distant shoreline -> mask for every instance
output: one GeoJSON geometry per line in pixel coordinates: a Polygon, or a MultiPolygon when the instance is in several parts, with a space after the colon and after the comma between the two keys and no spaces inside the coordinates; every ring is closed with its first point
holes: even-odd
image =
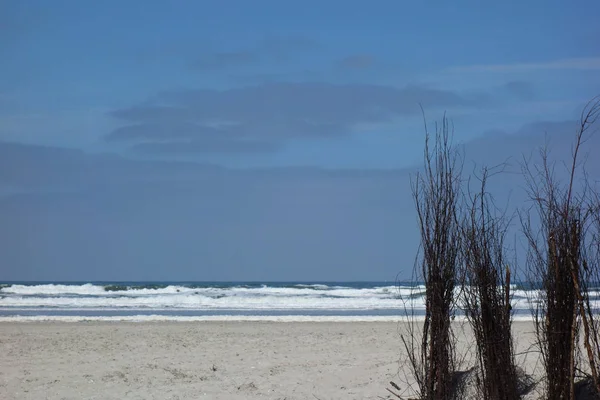
{"type": "MultiPolygon", "coordinates": [[[[333,315],[329,316],[315,315],[282,315],[278,316],[268,315],[253,316],[243,315],[188,316],[168,315],[139,315],[117,316],[65,316],[57,315],[53,316],[38,315],[34,316],[0,316],[0,323],[7,323],[12,322],[16,323],[57,322],[71,323],[84,322],[131,322],[135,323],[156,322],[180,322],[184,323],[193,322],[270,322],[293,323],[317,323],[321,322],[328,323],[332,322],[349,323],[361,322],[405,323],[410,321],[417,322],[423,321],[424,316],[359,316],[351,315],[345,316],[333,315]]],[[[519,315],[512,318],[513,322],[528,322],[532,321],[531,315],[519,315]]],[[[457,316],[453,321],[460,322],[467,321],[464,316],[457,316]]]]}

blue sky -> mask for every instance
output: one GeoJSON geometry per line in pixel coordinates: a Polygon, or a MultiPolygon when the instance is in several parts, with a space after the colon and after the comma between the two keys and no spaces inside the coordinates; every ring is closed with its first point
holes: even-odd
{"type": "MultiPolygon", "coordinates": [[[[279,183],[264,183],[257,169],[279,176],[296,194],[305,185],[362,194],[355,171],[404,171],[420,163],[423,140],[422,104],[428,123],[439,119],[445,111],[454,123],[456,141],[478,149],[473,158],[485,160],[496,153],[485,145],[508,135],[507,156],[530,149],[528,136],[576,120],[585,102],[600,92],[600,5],[597,1],[455,2],[380,1],[106,1],[102,2],[7,0],[0,2],[0,139],[5,160],[2,193],[26,193],[37,200],[19,211],[30,216],[36,213],[46,218],[48,233],[65,237],[56,249],[73,249],[69,236],[81,227],[60,228],[60,222],[75,220],[62,191],[81,194],[76,204],[99,218],[107,231],[140,232],[150,215],[132,217],[127,229],[107,223],[108,201],[93,205],[109,191],[119,205],[144,198],[139,206],[158,211],[162,206],[136,192],[110,186],[107,171],[74,179],[61,168],[87,166],[129,176],[134,186],[163,175],[168,184],[160,194],[171,208],[185,193],[171,185],[183,180],[198,188],[198,170],[205,168],[255,171],[249,176],[235,178],[222,196],[242,196],[248,181],[279,189],[279,183]],[[346,170],[354,178],[327,178],[328,185],[315,184],[315,175],[299,173],[308,167],[346,170]],[[135,171],[143,167],[153,172],[146,176],[135,171]],[[44,195],[64,196],[52,203],[44,195]]],[[[413,258],[410,245],[403,251],[391,249],[396,239],[387,232],[379,208],[356,199],[345,215],[374,228],[375,242],[389,244],[381,263],[385,265],[373,279],[393,279],[393,271],[413,258]]],[[[41,261],[25,253],[48,243],[48,238],[31,234],[39,218],[28,227],[15,219],[5,234],[19,230],[25,235],[13,241],[24,249],[14,250],[13,259],[28,269],[25,277],[41,276],[41,261]]],[[[190,242],[180,263],[190,265],[199,259],[212,260],[215,265],[231,265],[226,256],[198,256],[190,242]]],[[[301,221],[293,221],[279,231],[272,226],[282,220],[280,215],[268,222],[274,238],[294,229],[301,221]]],[[[270,263],[253,248],[239,256],[254,265],[270,263]]],[[[362,238],[342,236],[326,253],[361,242],[362,238]]],[[[142,254],[149,245],[166,242],[131,235],[142,254]]],[[[129,260],[131,278],[138,276],[144,257],[129,260]]],[[[319,273],[296,276],[285,272],[269,276],[319,278],[319,273]]],[[[312,206],[324,213],[337,205],[324,202],[312,206]]],[[[123,263],[122,249],[114,251],[113,264],[123,263]]],[[[288,255],[299,251],[298,243],[290,238],[288,255]]],[[[285,195],[277,207],[293,212],[285,195]]],[[[170,224],[173,239],[186,230],[170,224]]],[[[206,212],[184,201],[190,214],[206,212]]],[[[18,201],[5,195],[3,212],[7,215],[10,201],[18,201]]],[[[369,278],[357,261],[356,277],[369,278]]],[[[82,264],[84,254],[62,264],[82,264]]],[[[221,211],[228,219],[239,205],[221,211]]],[[[176,250],[167,246],[160,251],[166,257],[176,250]]],[[[410,194],[410,186],[390,197],[410,194]]],[[[248,216],[257,214],[259,209],[247,209],[248,216]]],[[[274,193],[261,195],[270,203],[274,193]]],[[[178,278],[192,275],[184,268],[178,278]]],[[[74,272],[63,273],[67,277],[81,276],[74,272]]],[[[258,267],[248,266],[248,271],[263,271],[258,267]]],[[[383,202],[393,211],[393,201],[383,202]]],[[[244,229],[231,228],[238,236],[244,229]]],[[[395,233],[410,237],[409,231],[395,233]]],[[[224,200],[216,196],[213,205],[224,200]]]]}
{"type": "MultiPolygon", "coordinates": [[[[222,119],[241,124],[240,133],[271,144],[248,146],[248,151],[222,143],[208,147],[200,139],[183,151],[155,144],[145,157],[204,159],[230,165],[316,165],[354,167],[390,167],[416,161],[409,155],[421,145],[422,130],[417,105],[422,102],[429,118],[437,118],[444,110],[454,119],[458,139],[469,139],[493,129],[512,131],[528,121],[571,119],[584,102],[600,90],[600,30],[594,20],[600,9],[597,2],[507,2],[491,5],[479,2],[437,3],[382,1],[368,6],[365,2],[192,1],[158,2],[3,1],[4,29],[0,45],[3,62],[0,66],[1,123],[4,139],[83,148],[89,151],[123,151],[147,141],[148,137],[108,144],[104,137],[128,122],[114,117],[114,111],[158,102],[163,92],[183,93],[209,89],[217,92],[206,95],[206,102],[215,102],[220,91],[239,91],[231,95],[246,100],[225,99],[219,107],[240,108],[237,115],[220,112],[222,119]],[[238,113],[255,113],[257,105],[280,95],[283,108],[296,108],[315,101],[329,88],[328,103],[282,116],[280,122],[259,122],[247,128],[238,113]],[[365,96],[365,101],[346,113],[369,112],[365,109],[382,107],[380,115],[335,115],[335,103],[365,96]],[[310,132],[297,125],[291,138],[281,133],[282,125],[298,124],[298,120],[316,119],[326,132],[310,132]],[[437,90],[454,97],[435,101],[437,90]],[[398,89],[395,98],[383,93],[384,89],[398,89]],[[364,85],[379,85],[369,95],[364,85]],[[274,85],[293,84],[276,92],[274,85]],[[400,92],[407,87],[414,89],[409,93],[400,92]]],[[[177,122],[213,123],[181,117],[177,122]]],[[[139,157],[141,152],[126,151],[126,155],[139,157]]],[[[164,126],[170,131],[183,128],[164,126]]]]}

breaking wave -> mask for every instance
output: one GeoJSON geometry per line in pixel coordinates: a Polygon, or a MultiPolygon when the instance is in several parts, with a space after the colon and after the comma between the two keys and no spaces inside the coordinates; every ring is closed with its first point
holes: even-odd
{"type": "MultiPolygon", "coordinates": [[[[381,283],[217,283],[45,283],[41,284],[21,283],[0,283],[0,315],[20,315],[24,311],[29,315],[41,315],[45,313],[68,312],[73,316],[78,309],[84,314],[91,310],[106,312],[110,311],[127,312],[131,314],[159,311],[167,312],[171,315],[191,314],[196,315],[226,315],[235,310],[240,315],[280,315],[304,313],[315,315],[339,315],[343,314],[380,315],[385,311],[385,315],[404,315],[406,311],[418,313],[424,311],[424,285],[381,283]]],[[[512,308],[518,314],[524,315],[529,313],[531,301],[535,301],[537,291],[513,285],[512,308]]],[[[600,303],[597,295],[593,300],[600,303]]]]}

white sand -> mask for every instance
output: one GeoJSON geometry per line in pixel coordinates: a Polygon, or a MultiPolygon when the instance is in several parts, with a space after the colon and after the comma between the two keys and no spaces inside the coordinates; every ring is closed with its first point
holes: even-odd
{"type": "MultiPolygon", "coordinates": [[[[391,322],[86,322],[0,322],[0,399],[215,399],[368,399],[387,398],[386,388],[390,379],[407,387],[399,333],[406,325],[391,322]]],[[[518,353],[527,350],[533,339],[531,322],[514,322],[518,353]]],[[[536,354],[524,354],[517,358],[528,372],[534,372],[537,360],[536,354]]],[[[468,333],[461,340],[461,351],[471,347],[472,341],[468,333]]],[[[473,356],[467,354],[466,364],[474,364],[473,356]]]]}

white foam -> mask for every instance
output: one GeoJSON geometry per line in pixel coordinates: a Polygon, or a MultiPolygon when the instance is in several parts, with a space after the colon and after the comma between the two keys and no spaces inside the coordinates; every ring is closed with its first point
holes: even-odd
{"type": "Polygon", "coordinates": [[[366,295],[387,297],[402,294],[407,295],[414,292],[421,292],[425,289],[421,287],[410,288],[406,287],[388,286],[369,288],[353,288],[341,286],[330,286],[319,284],[304,285],[300,284],[293,287],[272,287],[268,286],[254,287],[235,286],[222,288],[218,287],[203,287],[197,288],[185,286],[172,285],[162,288],[127,288],[123,290],[106,290],[105,286],[88,283],[81,285],[48,284],[36,285],[21,285],[15,284],[1,288],[0,293],[7,294],[34,295],[77,295],[112,296],[116,295],[129,296],[187,293],[203,293],[226,294],[231,293],[265,295],[312,295],[325,293],[329,296],[350,297],[361,297],[366,295]]]}
{"type": "MultiPolygon", "coordinates": [[[[392,298],[382,298],[369,296],[345,298],[337,297],[324,297],[308,296],[304,297],[282,296],[244,296],[210,297],[198,294],[177,294],[175,295],[147,296],[91,297],[44,297],[8,296],[0,299],[0,308],[21,308],[25,307],[50,308],[104,308],[108,309],[139,308],[170,308],[210,310],[221,309],[244,310],[282,310],[291,309],[324,310],[330,309],[341,310],[395,309],[404,305],[400,300],[392,298]]],[[[417,300],[413,306],[418,307],[423,305],[422,301],[417,300]]]]}
{"type": "MultiPolygon", "coordinates": [[[[5,322],[64,322],[68,323],[79,322],[212,322],[322,322],[394,322],[398,323],[403,322],[422,322],[425,317],[419,316],[414,317],[398,316],[308,316],[304,315],[284,316],[243,316],[231,315],[209,316],[176,316],[154,315],[132,315],[130,316],[92,316],[88,317],[84,316],[8,316],[0,317],[0,323],[5,322]]],[[[532,318],[528,316],[515,316],[512,320],[516,322],[525,321],[532,321],[532,318]]],[[[466,322],[466,318],[457,316],[454,321],[460,323],[466,322]]]]}
{"type": "MultiPolygon", "coordinates": [[[[86,309],[90,308],[119,309],[183,309],[216,310],[224,309],[237,310],[296,310],[300,309],[313,310],[357,310],[390,309],[404,307],[405,303],[398,297],[413,295],[416,289],[420,293],[421,288],[399,288],[395,286],[385,286],[369,288],[355,288],[340,286],[329,286],[320,284],[300,285],[289,287],[266,286],[256,287],[237,286],[229,287],[205,287],[197,288],[184,286],[172,285],[162,288],[125,288],[121,290],[105,290],[104,286],[90,284],[76,285],[44,284],[46,285],[11,285],[0,289],[0,308],[7,309],[24,308],[57,308],[86,309]]],[[[423,300],[418,295],[408,300],[408,304],[416,308],[423,307],[423,300]]]]}
{"type": "MultiPolygon", "coordinates": [[[[330,286],[319,284],[301,284],[285,287],[268,286],[252,287],[243,286],[223,287],[203,287],[197,288],[178,285],[172,285],[160,288],[124,288],[123,290],[107,291],[104,286],[91,284],[75,285],[50,284],[34,285],[15,285],[0,287],[0,309],[5,310],[28,309],[63,309],[82,310],[97,309],[101,310],[122,309],[133,310],[137,309],[152,310],[258,310],[263,311],[308,310],[349,310],[372,310],[412,308],[419,311],[424,308],[424,286],[407,287],[385,286],[365,288],[355,288],[343,286],[330,286]]],[[[539,298],[540,292],[517,289],[513,291],[512,306],[514,310],[529,310],[539,298]]],[[[600,307],[600,299],[595,299],[591,302],[595,308],[600,307]]]]}
{"type": "Polygon", "coordinates": [[[12,294],[33,296],[37,295],[42,296],[54,295],[52,296],[65,295],[94,296],[113,296],[117,295],[126,296],[154,295],[184,293],[191,293],[200,291],[213,290],[217,288],[193,288],[182,286],[170,285],[163,288],[147,288],[116,290],[106,290],[105,286],[88,283],[89,284],[77,285],[47,284],[39,285],[13,285],[1,288],[0,293],[5,294],[12,294]]]}
{"type": "Polygon", "coordinates": [[[82,285],[71,285],[53,284],[31,285],[24,285],[14,284],[0,289],[0,293],[7,294],[36,295],[101,295],[106,293],[103,286],[94,285],[90,283],[82,285]]]}

